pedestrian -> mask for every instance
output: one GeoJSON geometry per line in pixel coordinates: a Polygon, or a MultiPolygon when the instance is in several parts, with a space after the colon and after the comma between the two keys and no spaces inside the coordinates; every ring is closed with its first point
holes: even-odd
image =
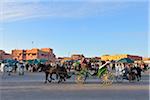
{"type": "Polygon", "coordinates": [[[25,66],[27,71],[29,71],[29,65],[28,62],[25,66]]]}
{"type": "Polygon", "coordinates": [[[141,74],[142,70],[138,64],[136,68],[137,72],[137,75],[138,81],[141,80],[141,74]]]}

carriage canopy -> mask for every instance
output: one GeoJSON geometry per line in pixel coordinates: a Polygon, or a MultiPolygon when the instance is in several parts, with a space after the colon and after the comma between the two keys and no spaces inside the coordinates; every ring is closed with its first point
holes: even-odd
{"type": "Polygon", "coordinates": [[[128,58],[124,58],[117,61],[119,63],[134,63],[134,61],[132,59],[128,58]]]}

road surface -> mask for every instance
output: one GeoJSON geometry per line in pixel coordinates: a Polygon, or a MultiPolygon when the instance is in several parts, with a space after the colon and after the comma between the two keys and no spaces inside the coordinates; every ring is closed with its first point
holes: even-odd
{"type": "Polygon", "coordinates": [[[109,86],[104,86],[100,84],[100,80],[93,78],[95,79],[88,79],[86,84],[80,85],[75,83],[73,78],[64,83],[58,84],[56,82],[45,84],[44,83],[44,74],[42,73],[27,73],[26,72],[24,76],[19,76],[18,74],[14,74],[10,76],[6,75],[3,76],[1,72],[0,74],[1,78],[0,83],[0,100],[149,100],[149,75],[143,75],[142,81],[138,82],[130,83],[127,81],[122,82],[124,83],[114,83],[113,85],[109,86]]]}

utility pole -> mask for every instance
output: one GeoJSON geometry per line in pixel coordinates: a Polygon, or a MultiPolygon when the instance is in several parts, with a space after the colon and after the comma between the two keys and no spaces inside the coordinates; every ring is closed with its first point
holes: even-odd
{"type": "Polygon", "coordinates": [[[34,41],[32,41],[32,49],[33,47],[34,41]]]}

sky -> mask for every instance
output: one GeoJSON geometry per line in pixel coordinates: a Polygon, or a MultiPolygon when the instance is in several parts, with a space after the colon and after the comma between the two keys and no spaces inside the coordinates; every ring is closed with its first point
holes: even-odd
{"type": "Polygon", "coordinates": [[[54,52],[58,58],[58,56],[71,56],[71,54],[83,54],[88,57],[99,56],[106,54],[114,55],[115,54],[130,54],[143,56],[145,57],[150,56],[150,45],[148,40],[149,34],[148,20],[149,16],[148,14],[149,4],[148,0],[103,0],[42,0],[28,0],[24,1],[18,0],[12,0],[11,2],[8,0],[0,0],[0,49],[4,50],[7,52],[11,52],[12,49],[20,49],[43,48],[47,47],[54,49],[54,52]]]}

